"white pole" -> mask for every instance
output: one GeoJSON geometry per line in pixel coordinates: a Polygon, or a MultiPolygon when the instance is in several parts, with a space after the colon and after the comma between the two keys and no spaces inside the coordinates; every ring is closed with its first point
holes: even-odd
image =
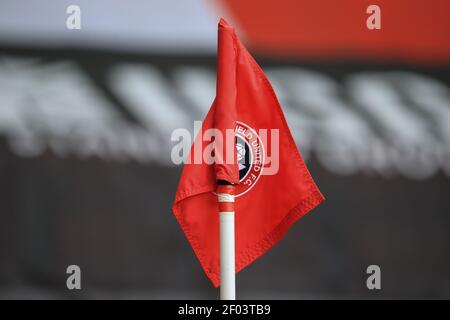
{"type": "Polygon", "coordinates": [[[220,300],[235,300],[235,244],[234,221],[234,195],[227,193],[218,193],[220,225],[220,276],[221,280],[220,289],[220,300]]]}

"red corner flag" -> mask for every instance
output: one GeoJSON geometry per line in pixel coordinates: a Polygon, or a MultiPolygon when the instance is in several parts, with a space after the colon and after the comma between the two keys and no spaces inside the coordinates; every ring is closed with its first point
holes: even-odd
{"type": "Polygon", "coordinates": [[[202,125],[202,130],[197,136],[182,173],[173,206],[174,213],[203,268],[206,274],[216,287],[220,284],[219,221],[217,196],[215,192],[218,178],[235,184],[235,265],[236,273],[262,255],[282,238],[292,224],[324,200],[322,195],[310,175],[291,135],[281,108],[270,83],[259,66],[239,40],[233,28],[222,19],[219,23],[218,40],[218,61],[216,98],[202,125]],[[212,155],[214,162],[210,159],[204,155],[212,155]],[[216,129],[212,134],[210,129],[216,129]]]}

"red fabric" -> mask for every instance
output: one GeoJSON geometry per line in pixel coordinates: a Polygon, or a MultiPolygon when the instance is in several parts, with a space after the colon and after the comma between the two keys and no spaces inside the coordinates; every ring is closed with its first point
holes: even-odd
{"type": "Polygon", "coordinates": [[[236,194],[235,193],[235,186],[231,185],[218,185],[216,191],[217,189],[217,193],[224,193],[232,195],[236,194]]]}
{"type": "Polygon", "coordinates": [[[219,212],[234,212],[234,202],[218,202],[219,212]]]}
{"type": "MultiPolygon", "coordinates": [[[[294,222],[316,206],[324,199],[310,175],[291,135],[279,103],[269,82],[260,68],[238,39],[234,30],[222,19],[219,24],[217,95],[202,125],[203,132],[209,128],[217,127],[221,130],[228,128],[236,128],[236,132],[247,133],[243,128],[248,126],[257,132],[261,129],[279,129],[279,171],[272,175],[259,175],[258,164],[263,166],[262,173],[266,168],[265,160],[272,145],[263,142],[263,162],[259,163],[257,154],[262,148],[251,150],[253,159],[249,174],[239,181],[239,173],[237,164],[210,165],[206,163],[185,165],[180,180],[173,207],[173,211],[201,264],[206,274],[216,287],[220,284],[219,223],[217,194],[215,194],[217,179],[226,180],[236,183],[235,214],[236,273],[262,255],[280,239],[294,222]],[[252,187],[247,187],[250,180],[252,187]],[[259,178],[253,180],[252,175],[259,178]]],[[[196,143],[202,142],[199,134],[196,138],[196,143]]],[[[191,149],[191,157],[196,152],[194,146],[191,149]]],[[[249,138],[249,145],[257,144],[249,138]]],[[[200,143],[203,150],[207,143],[200,143]]]]}

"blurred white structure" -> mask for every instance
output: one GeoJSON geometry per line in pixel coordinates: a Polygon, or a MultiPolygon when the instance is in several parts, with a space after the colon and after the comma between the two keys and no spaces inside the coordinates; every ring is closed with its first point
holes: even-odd
{"type": "Polygon", "coordinates": [[[17,0],[0,2],[0,43],[22,45],[85,47],[104,48],[122,50],[142,50],[154,52],[165,51],[188,53],[210,53],[216,51],[216,37],[219,14],[216,9],[217,2],[202,0],[136,0],[132,1],[110,0],[57,0],[43,0],[37,1],[17,0]],[[81,10],[81,30],[69,30],[66,26],[66,20],[69,15],[65,10],[71,5],[78,5],[81,10]]]}

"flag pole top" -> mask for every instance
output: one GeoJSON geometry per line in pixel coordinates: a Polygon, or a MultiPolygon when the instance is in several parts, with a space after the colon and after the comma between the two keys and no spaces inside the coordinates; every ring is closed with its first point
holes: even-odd
{"type": "Polygon", "coordinates": [[[221,27],[226,28],[233,29],[233,27],[227,23],[225,19],[221,18],[218,24],[220,28],[221,27]]]}

